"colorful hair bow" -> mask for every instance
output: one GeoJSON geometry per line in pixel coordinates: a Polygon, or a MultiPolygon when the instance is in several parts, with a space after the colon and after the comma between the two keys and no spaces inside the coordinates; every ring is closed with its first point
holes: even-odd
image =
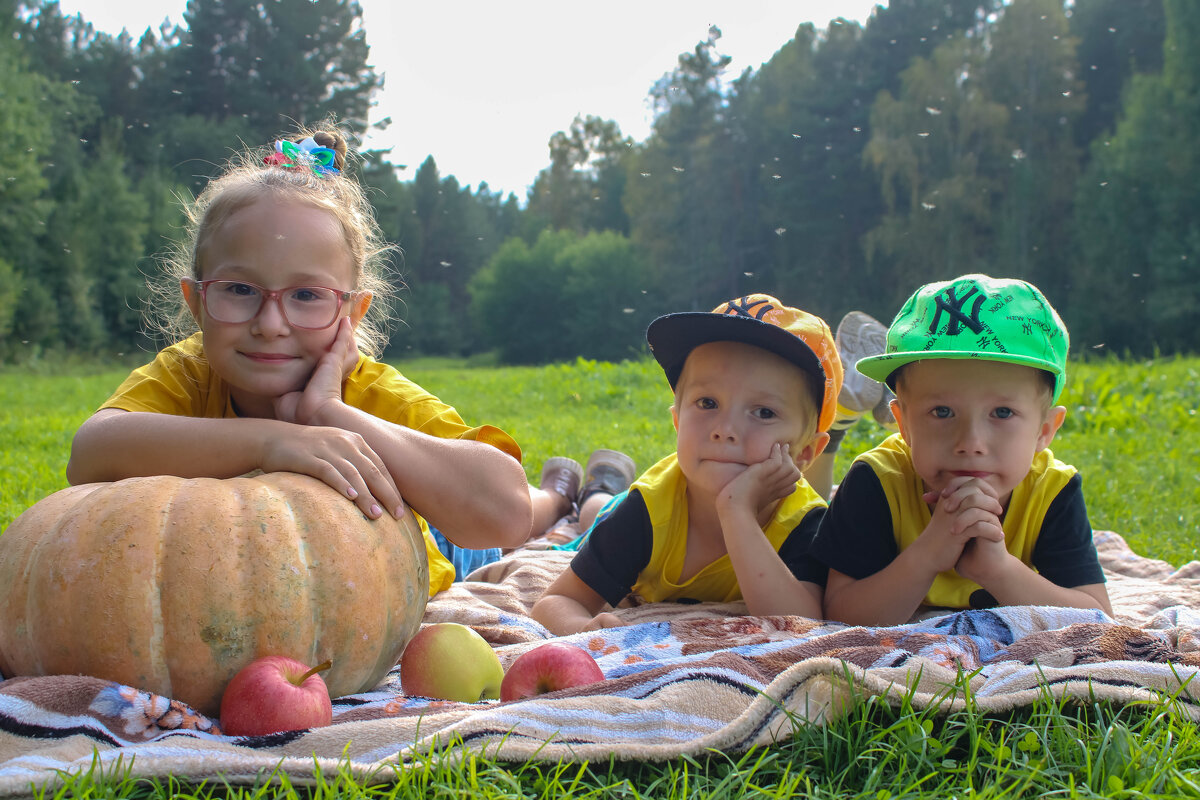
{"type": "Polygon", "coordinates": [[[275,152],[262,159],[265,164],[279,166],[290,169],[311,169],[314,174],[322,177],[340,174],[340,170],[333,166],[336,156],[334,149],[318,145],[311,136],[298,143],[290,141],[275,140],[275,152]]]}

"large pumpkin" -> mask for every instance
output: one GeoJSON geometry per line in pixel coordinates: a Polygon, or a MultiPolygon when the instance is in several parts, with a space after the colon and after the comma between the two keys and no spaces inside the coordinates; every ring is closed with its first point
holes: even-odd
{"type": "Polygon", "coordinates": [[[224,687],[240,668],[262,655],[287,655],[312,665],[331,658],[334,666],[323,675],[333,697],[369,690],[381,680],[418,629],[428,598],[428,569],[421,531],[413,515],[368,521],[352,502],[313,478],[288,472],[229,479],[150,477],[69,487],[44,499],[22,514],[0,537],[0,670],[5,675],[85,674],[116,681],[180,700],[215,718],[224,687]]]}

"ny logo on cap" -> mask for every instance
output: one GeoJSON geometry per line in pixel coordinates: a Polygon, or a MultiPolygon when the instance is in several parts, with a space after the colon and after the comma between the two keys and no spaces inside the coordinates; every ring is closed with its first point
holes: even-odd
{"type": "Polygon", "coordinates": [[[983,326],[979,319],[979,313],[986,296],[975,285],[971,285],[966,293],[960,298],[956,295],[954,286],[948,287],[935,298],[936,310],[929,328],[929,334],[936,334],[943,310],[949,315],[949,322],[945,334],[951,336],[961,334],[963,325],[976,334],[982,333],[983,326]],[[973,302],[969,311],[963,311],[973,297],[973,302]]]}
{"type": "Polygon", "coordinates": [[[728,303],[723,313],[727,315],[747,317],[762,321],[765,316],[775,308],[772,304],[759,296],[744,296],[728,303]]]}

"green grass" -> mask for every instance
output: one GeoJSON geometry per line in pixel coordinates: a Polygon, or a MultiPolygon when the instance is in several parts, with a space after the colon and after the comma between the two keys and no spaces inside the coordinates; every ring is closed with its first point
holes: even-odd
{"type": "MultiPolygon", "coordinates": [[[[42,793],[46,797],[422,797],[542,798],[857,797],[879,800],[902,797],[1200,797],[1200,736],[1167,696],[1154,703],[1125,706],[1067,703],[1046,695],[1029,707],[1006,714],[983,714],[968,700],[964,710],[943,714],[859,698],[842,718],[824,727],[797,726],[785,742],[743,754],[715,753],[663,762],[505,764],[477,754],[461,762],[430,755],[403,771],[381,775],[384,785],[357,782],[341,769],[314,787],[296,787],[283,775],[254,787],[138,782],[118,768],[71,778],[61,791],[42,793]]],[[[1194,536],[1200,521],[1200,433],[1195,414],[1200,395],[1200,358],[1170,358],[1147,361],[1090,360],[1074,364],[1063,401],[1070,413],[1052,449],[1081,470],[1093,526],[1120,532],[1137,552],[1177,564],[1200,558],[1194,536]]],[[[529,368],[469,367],[460,362],[424,360],[399,364],[404,373],[458,408],[469,423],[489,422],[510,431],[524,447],[526,471],[535,481],[544,458],[567,454],[583,462],[594,447],[621,448],[645,468],[673,448],[668,388],[654,362],[611,364],[590,362],[529,368]]],[[[73,365],[63,370],[0,370],[0,528],[41,497],[66,485],[63,475],[73,431],[127,374],[127,368],[73,365]]],[[[837,474],[885,432],[869,421],[853,427],[839,452],[837,474]]]]}

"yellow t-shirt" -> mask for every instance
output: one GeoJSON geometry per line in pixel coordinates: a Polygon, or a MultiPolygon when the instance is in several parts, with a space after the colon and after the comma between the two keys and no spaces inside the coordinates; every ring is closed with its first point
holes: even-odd
{"type": "MultiPolygon", "coordinates": [[[[688,523],[686,479],[679,468],[676,454],[672,454],[644,473],[630,488],[639,492],[646,506],[653,532],[653,543],[649,562],[638,577],[631,591],[646,602],[659,602],[684,598],[721,602],[734,602],[742,599],[742,593],[728,553],[708,564],[686,581],[678,582],[686,553],[688,523]]],[[[802,477],[797,483],[795,491],[781,502],[764,531],[776,553],[812,509],[826,506],[825,502],[802,477]]]]}
{"type": "MultiPolygon", "coordinates": [[[[912,466],[911,449],[899,434],[893,434],[875,448],[858,456],[856,460],[868,463],[878,478],[887,501],[893,522],[892,530],[899,551],[911,545],[931,522],[932,513],[923,499],[924,485],[912,466]]],[[[1024,563],[1032,566],[1032,558],[1049,506],[1076,473],[1075,468],[1054,458],[1050,450],[1044,449],[1035,455],[1030,471],[1013,492],[1003,519],[1006,549],[1024,563]]],[[[970,595],[981,588],[978,584],[963,577],[952,569],[936,576],[924,601],[926,605],[953,608],[970,608],[970,595]]]]}
{"type": "MultiPolygon", "coordinates": [[[[203,349],[202,334],[198,333],[162,350],[151,363],[135,369],[100,407],[137,412],[147,412],[206,418],[237,418],[227,384],[211,370],[203,349]]],[[[343,399],[347,404],[385,420],[438,438],[476,440],[496,447],[520,461],[522,452],[516,442],[503,430],[489,425],[469,428],[452,406],[445,404],[391,367],[361,355],[359,361],[343,385],[343,399]]],[[[430,597],[452,585],[455,568],[441,553],[429,532],[426,521],[418,515],[429,561],[430,597]]]]}

